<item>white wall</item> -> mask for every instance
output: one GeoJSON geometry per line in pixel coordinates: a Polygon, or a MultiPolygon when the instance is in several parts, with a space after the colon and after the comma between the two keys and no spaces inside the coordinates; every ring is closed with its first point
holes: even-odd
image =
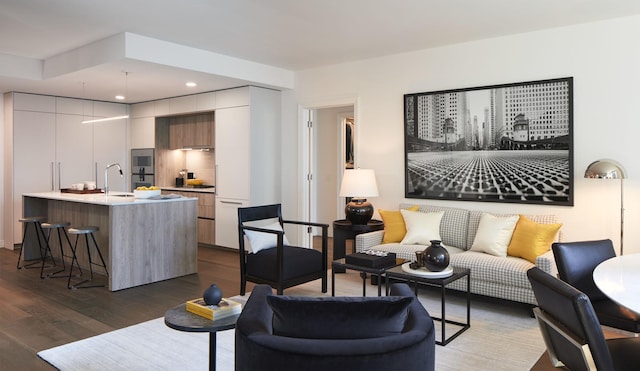
{"type": "MultiPolygon", "coordinates": [[[[296,77],[296,90],[283,94],[283,136],[287,142],[299,137],[299,106],[351,97],[357,98],[356,119],[359,125],[356,137],[360,167],[375,169],[381,197],[371,200],[376,208],[395,209],[404,198],[403,94],[574,76],[574,207],[454,201],[407,200],[418,203],[430,203],[500,212],[535,213],[556,213],[563,220],[564,240],[611,238],[617,246],[619,239],[620,201],[618,181],[590,180],[582,178],[586,166],[598,158],[614,158],[625,166],[629,178],[625,182],[625,253],[640,252],[640,187],[640,161],[636,161],[640,130],[637,126],[640,78],[640,49],[636,45],[640,35],[640,16],[613,20],[479,41],[419,51],[299,72],[296,77]]],[[[290,176],[301,168],[299,161],[301,145],[283,148],[283,167],[290,176]]],[[[302,200],[286,204],[287,215],[300,214],[302,200]]],[[[282,192],[292,192],[293,185],[282,192]]]]}

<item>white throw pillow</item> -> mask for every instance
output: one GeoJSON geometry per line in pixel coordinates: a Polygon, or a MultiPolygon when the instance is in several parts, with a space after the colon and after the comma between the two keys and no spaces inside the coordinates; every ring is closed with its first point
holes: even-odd
{"type": "Polygon", "coordinates": [[[400,211],[404,219],[407,232],[401,243],[407,245],[413,244],[430,245],[430,240],[441,240],[440,233],[440,226],[441,220],[445,211],[424,213],[425,212],[412,211],[401,209],[400,211]]]}
{"type": "Polygon", "coordinates": [[[497,217],[487,213],[483,213],[480,220],[477,232],[470,250],[478,252],[482,252],[501,257],[507,257],[507,249],[511,240],[515,227],[519,219],[519,215],[504,217],[497,217]]]}
{"type": "MultiPolygon", "coordinates": [[[[277,246],[277,235],[275,234],[255,231],[248,230],[244,231],[249,243],[249,252],[254,254],[264,249],[273,248],[277,246]]],[[[278,231],[282,231],[283,230],[279,222],[277,221],[271,224],[263,226],[255,227],[266,229],[278,231]]],[[[283,245],[290,245],[285,235],[283,238],[283,245]]]]}

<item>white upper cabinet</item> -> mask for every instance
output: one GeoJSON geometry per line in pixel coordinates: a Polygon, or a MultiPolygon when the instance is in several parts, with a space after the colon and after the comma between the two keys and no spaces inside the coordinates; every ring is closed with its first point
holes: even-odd
{"type": "Polygon", "coordinates": [[[130,112],[131,118],[151,117],[155,117],[155,102],[146,102],[142,103],[138,103],[130,105],[130,112]]]}
{"type": "Polygon", "coordinates": [[[161,99],[163,100],[158,100],[153,102],[154,104],[154,108],[155,116],[157,117],[171,115],[170,99],[161,99]]]}
{"type": "Polygon", "coordinates": [[[246,106],[250,104],[250,87],[244,87],[240,88],[217,91],[216,94],[216,108],[225,108],[242,106],[246,106]]]}
{"type": "Polygon", "coordinates": [[[155,148],[155,117],[142,117],[130,119],[130,148],[155,148]]]}
{"type": "Polygon", "coordinates": [[[127,115],[128,111],[127,105],[118,103],[104,102],[93,102],[93,116],[96,118],[101,118],[121,116],[127,115]]]}
{"type": "Polygon", "coordinates": [[[188,113],[197,111],[197,104],[195,95],[188,95],[190,96],[185,96],[173,98],[169,99],[170,110],[171,114],[175,114],[188,113]]]}
{"type": "Polygon", "coordinates": [[[197,111],[211,111],[216,109],[216,92],[210,92],[206,93],[203,93],[196,95],[196,107],[197,111]]]}
{"type": "Polygon", "coordinates": [[[52,96],[39,95],[35,94],[31,94],[15,93],[13,96],[13,109],[15,110],[30,111],[45,112],[56,113],[56,98],[52,96]]]}

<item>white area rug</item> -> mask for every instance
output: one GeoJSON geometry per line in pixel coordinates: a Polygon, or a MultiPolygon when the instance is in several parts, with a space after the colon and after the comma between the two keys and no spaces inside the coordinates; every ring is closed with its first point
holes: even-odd
{"type": "MultiPolygon", "coordinates": [[[[42,351],[37,355],[62,371],[137,370],[207,370],[209,337],[207,333],[190,333],[173,330],[164,325],[163,317],[125,328],[42,351]]],[[[450,343],[446,347],[436,346],[436,371],[456,370],[529,370],[536,362],[545,349],[544,344],[535,321],[523,307],[472,298],[471,328],[450,343]]],[[[228,330],[217,334],[217,370],[233,370],[234,358],[234,330],[228,330]]],[[[349,271],[336,277],[336,295],[361,295],[361,280],[357,273],[349,271]]],[[[464,298],[452,294],[447,301],[447,318],[463,322],[466,314],[464,298]]],[[[439,293],[434,290],[420,290],[420,300],[432,315],[440,316],[440,306],[439,293]]],[[[320,282],[317,281],[284,291],[286,295],[320,296],[320,282]]],[[[376,287],[368,285],[366,295],[377,295],[376,287]]],[[[440,323],[436,322],[436,338],[440,337],[440,323]]],[[[453,334],[454,327],[447,326],[447,334],[453,334]]]]}

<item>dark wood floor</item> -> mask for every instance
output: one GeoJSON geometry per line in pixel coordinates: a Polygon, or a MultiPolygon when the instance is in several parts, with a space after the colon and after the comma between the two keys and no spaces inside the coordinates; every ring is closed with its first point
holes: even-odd
{"type": "MultiPolygon", "coordinates": [[[[17,251],[0,248],[0,350],[0,370],[50,370],[54,369],[35,355],[39,351],[163,316],[166,310],[189,299],[201,296],[204,289],[214,282],[222,289],[224,296],[239,295],[239,261],[237,251],[228,249],[200,247],[198,251],[198,273],[174,279],[110,293],[106,288],[94,288],[71,290],[66,289],[66,279],[39,279],[39,269],[16,269],[17,251]]],[[[251,291],[253,286],[250,282],[246,290],[251,291]]]]}
{"type": "MultiPolygon", "coordinates": [[[[39,351],[163,316],[166,309],[201,295],[204,289],[214,282],[223,290],[224,296],[239,295],[239,261],[237,251],[228,249],[200,247],[198,251],[198,273],[174,279],[110,293],[106,288],[71,290],[66,289],[66,279],[39,279],[39,269],[16,270],[17,251],[0,248],[0,351],[0,370],[51,370],[55,369],[35,355],[39,351]]],[[[545,356],[532,369],[541,371],[554,369],[545,356]]],[[[329,242],[329,262],[333,251],[329,242]]],[[[253,284],[248,283],[247,291],[252,290],[253,284]]]]}

